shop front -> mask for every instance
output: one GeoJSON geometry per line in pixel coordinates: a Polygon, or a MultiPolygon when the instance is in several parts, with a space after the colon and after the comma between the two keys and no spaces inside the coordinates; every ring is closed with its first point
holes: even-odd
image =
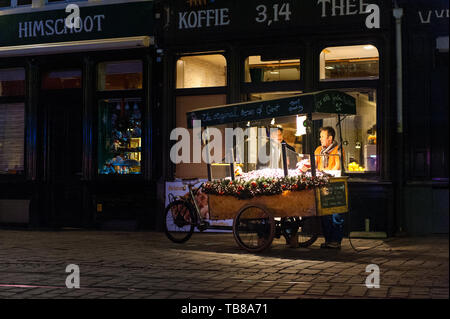
{"type": "MultiPolygon", "coordinates": [[[[187,128],[191,136],[196,134],[187,122],[187,116],[201,109],[206,114],[209,108],[230,105],[230,110],[218,115],[212,126],[223,133],[226,128],[250,128],[257,138],[270,135],[266,130],[271,127],[281,127],[284,141],[298,154],[309,154],[320,145],[320,127],[332,127],[337,133],[340,126],[341,136],[334,137],[343,147],[343,167],[339,168],[339,173],[349,176],[349,203],[351,207],[351,218],[346,220],[346,232],[358,231],[381,232],[391,236],[396,230],[394,210],[394,169],[393,164],[395,128],[392,121],[396,114],[392,104],[393,61],[392,7],[387,1],[348,1],[344,2],[312,1],[198,1],[178,2],[162,1],[163,22],[160,37],[164,47],[163,103],[165,111],[162,123],[165,140],[169,140],[173,128],[187,128]],[[303,112],[281,113],[276,107],[263,111],[272,114],[260,119],[257,111],[246,107],[259,100],[264,107],[264,101],[274,101],[307,93],[317,93],[323,91],[340,91],[353,98],[356,104],[356,114],[306,119],[297,115],[303,112]],[[312,130],[313,145],[307,144],[304,123],[312,130]],[[224,117],[235,116],[233,121],[219,121],[224,117]]],[[[192,151],[187,160],[174,164],[170,159],[171,147],[178,142],[175,136],[163,151],[164,175],[163,183],[185,178],[209,179],[207,164],[197,160],[196,152],[192,151]]],[[[246,150],[245,157],[254,156],[246,150]]]]}
{"type": "Polygon", "coordinates": [[[434,233],[448,233],[449,221],[449,190],[448,186],[449,168],[448,120],[449,100],[448,92],[449,78],[449,1],[431,1],[415,0],[413,1],[399,1],[398,5],[403,8],[402,26],[403,44],[404,88],[403,141],[404,155],[400,160],[402,164],[404,186],[404,212],[400,219],[403,226],[409,233],[420,235],[434,233]]]}
{"type": "Polygon", "coordinates": [[[110,4],[87,2],[79,2],[79,25],[66,22],[71,12],[66,12],[66,4],[47,5],[41,8],[22,8],[3,10],[0,16],[0,157],[0,224],[34,227],[89,227],[134,229],[154,227],[154,217],[149,209],[155,201],[155,175],[154,154],[157,147],[152,134],[156,115],[153,72],[154,68],[153,1],[115,1],[110,4]]]}

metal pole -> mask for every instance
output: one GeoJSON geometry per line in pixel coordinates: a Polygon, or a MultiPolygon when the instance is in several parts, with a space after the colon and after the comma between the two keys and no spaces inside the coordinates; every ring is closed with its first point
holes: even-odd
{"type": "Polygon", "coordinates": [[[396,135],[397,157],[396,164],[397,162],[396,173],[396,190],[395,205],[397,229],[397,235],[401,237],[404,233],[403,202],[403,126],[403,71],[402,67],[403,63],[402,58],[402,26],[403,8],[398,8],[396,3],[396,6],[392,12],[396,22],[396,76],[397,80],[396,87],[397,102],[396,109],[397,120],[396,135]]]}
{"type": "MultiPolygon", "coordinates": [[[[211,171],[210,156],[209,143],[210,139],[208,127],[205,127],[205,141],[201,140],[204,142],[206,142],[206,146],[205,144],[206,150],[207,169],[208,178],[208,181],[211,181],[212,177],[211,171]]],[[[200,133],[201,135],[201,130],[200,133]]]]}
{"type": "Polygon", "coordinates": [[[312,135],[313,137],[312,130],[312,115],[313,114],[309,113],[307,115],[308,122],[307,133],[308,147],[310,155],[310,160],[312,176],[316,177],[316,165],[314,151],[312,144],[312,135]]]}
{"type": "Polygon", "coordinates": [[[282,144],[282,160],[283,164],[284,176],[287,177],[288,175],[287,159],[286,148],[286,144],[284,141],[282,144]]]}
{"type": "Polygon", "coordinates": [[[341,120],[341,116],[342,115],[338,114],[338,118],[339,134],[340,141],[339,145],[340,155],[340,160],[341,176],[344,176],[345,174],[344,163],[343,154],[342,137],[341,120]]]}

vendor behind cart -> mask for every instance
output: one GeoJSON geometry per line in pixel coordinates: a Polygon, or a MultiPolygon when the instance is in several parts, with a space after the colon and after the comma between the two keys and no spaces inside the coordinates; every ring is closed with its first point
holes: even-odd
{"type": "MultiPolygon", "coordinates": [[[[341,170],[340,159],[339,146],[335,139],[335,130],[331,127],[322,127],[320,130],[320,139],[321,145],[315,151],[316,166],[318,170],[341,170]]],[[[331,215],[325,215],[321,217],[322,228],[325,241],[321,246],[321,248],[328,249],[340,249],[343,236],[343,229],[344,219],[343,214],[333,214],[331,215]]]]}
{"type": "Polygon", "coordinates": [[[282,149],[281,147],[283,143],[286,145],[287,153],[287,165],[289,169],[295,168],[297,161],[296,153],[295,148],[287,143],[284,138],[284,131],[282,127],[278,125],[279,126],[274,126],[270,127],[270,140],[276,142],[275,152],[274,150],[273,153],[276,159],[275,161],[276,165],[274,168],[283,168],[282,163],[282,149]]]}
{"type": "Polygon", "coordinates": [[[339,170],[341,169],[340,165],[339,146],[335,139],[335,130],[331,127],[322,127],[320,130],[320,138],[321,146],[317,147],[315,151],[316,167],[319,170],[339,170]]]}

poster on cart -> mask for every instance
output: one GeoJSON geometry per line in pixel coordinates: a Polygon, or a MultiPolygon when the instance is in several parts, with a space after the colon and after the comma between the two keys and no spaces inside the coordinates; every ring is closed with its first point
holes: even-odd
{"type": "MultiPolygon", "coordinates": [[[[200,191],[196,195],[196,199],[200,212],[201,216],[213,226],[228,226],[232,227],[233,221],[232,219],[222,220],[210,220],[209,218],[208,195],[200,191]]],[[[171,194],[175,197],[188,197],[189,193],[188,186],[183,184],[182,180],[176,180],[172,182],[166,182],[165,201],[165,206],[169,205],[170,201],[169,198],[169,194],[171,194]]],[[[198,183],[194,185],[194,190],[198,188],[202,183],[208,181],[205,179],[199,179],[198,183]]],[[[231,232],[231,230],[220,230],[208,229],[204,232],[231,232]]],[[[168,225],[169,230],[176,230],[169,225],[168,225]]],[[[197,227],[194,231],[198,232],[197,227]]]]}

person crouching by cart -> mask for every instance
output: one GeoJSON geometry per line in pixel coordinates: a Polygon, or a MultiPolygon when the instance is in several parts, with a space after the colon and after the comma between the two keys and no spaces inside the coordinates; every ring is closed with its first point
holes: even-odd
{"type": "MultiPolygon", "coordinates": [[[[316,168],[319,170],[341,170],[340,161],[339,145],[335,140],[335,130],[331,127],[322,127],[320,130],[320,139],[321,145],[315,151],[316,168]]],[[[343,236],[343,229],[344,219],[343,214],[333,214],[331,215],[321,216],[321,221],[323,233],[326,242],[321,245],[321,248],[328,249],[340,249],[343,236]]]]}

